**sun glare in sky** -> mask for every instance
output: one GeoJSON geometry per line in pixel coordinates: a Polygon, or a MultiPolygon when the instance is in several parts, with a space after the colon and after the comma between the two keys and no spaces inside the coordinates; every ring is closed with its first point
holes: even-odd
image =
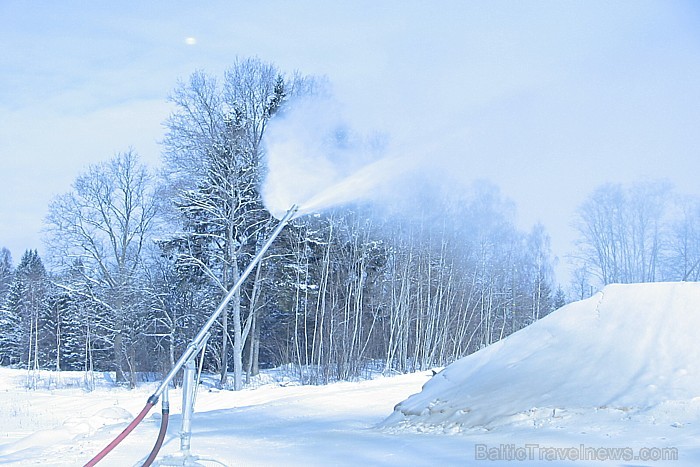
{"type": "Polygon", "coordinates": [[[189,37],[185,38],[185,44],[190,45],[196,45],[197,43],[197,39],[194,37],[189,37]]]}

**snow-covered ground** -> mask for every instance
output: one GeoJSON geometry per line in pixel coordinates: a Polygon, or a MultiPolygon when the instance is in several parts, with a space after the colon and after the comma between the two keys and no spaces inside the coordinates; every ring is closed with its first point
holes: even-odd
{"type": "MultiPolygon", "coordinates": [[[[591,299],[569,305],[507,339],[447,367],[435,377],[429,372],[322,386],[298,386],[291,380],[271,376],[257,388],[234,392],[200,388],[193,426],[192,453],[229,465],[548,465],[645,465],[700,466],[700,345],[696,336],[700,323],[700,283],[609,286],[591,299]]],[[[43,374],[44,389],[25,390],[26,372],[0,368],[0,465],[83,465],[113,439],[141,409],[156,386],[146,384],[133,391],[111,387],[108,381],[100,381],[94,392],[80,390],[80,373],[43,374]]],[[[148,454],[156,438],[160,418],[158,406],[99,466],[139,465],[148,454]]],[[[171,391],[171,424],[159,459],[179,450],[180,391],[171,391]]],[[[221,465],[201,459],[201,465],[221,465]]]]}

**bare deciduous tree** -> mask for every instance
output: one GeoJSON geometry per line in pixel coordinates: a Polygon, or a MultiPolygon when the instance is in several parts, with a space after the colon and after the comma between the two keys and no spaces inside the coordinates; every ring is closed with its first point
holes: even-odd
{"type": "Polygon", "coordinates": [[[671,227],[669,243],[669,255],[667,267],[671,276],[677,280],[690,281],[700,280],[700,202],[697,198],[685,197],[680,200],[679,212],[671,227]]]}
{"type": "Polygon", "coordinates": [[[74,182],[73,190],[57,198],[51,203],[46,221],[49,244],[58,263],[77,272],[73,282],[60,284],[63,288],[86,296],[103,306],[110,314],[108,334],[113,337],[114,365],[118,382],[126,381],[126,370],[130,369],[130,383],[135,384],[134,363],[126,343],[132,336],[127,335],[134,324],[134,309],[139,302],[134,295],[141,293],[138,279],[142,250],[152,227],[156,211],[155,196],[151,178],[145,167],[139,163],[136,153],[131,151],[118,154],[108,162],[92,166],[74,182]],[[73,266],[77,263],[82,266],[77,269],[73,266]]]}
{"type": "Polygon", "coordinates": [[[658,280],[661,276],[661,267],[664,217],[667,211],[670,188],[667,184],[658,182],[637,183],[628,189],[618,184],[606,184],[597,189],[580,207],[575,225],[581,236],[578,242],[579,248],[579,260],[588,266],[603,284],[613,283],[650,282],[658,280]]]}

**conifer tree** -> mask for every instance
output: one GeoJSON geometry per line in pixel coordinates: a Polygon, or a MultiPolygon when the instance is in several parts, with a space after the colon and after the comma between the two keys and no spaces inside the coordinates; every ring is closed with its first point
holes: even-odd
{"type": "Polygon", "coordinates": [[[30,371],[28,383],[32,388],[35,382],[34,371],[47,366],[46,354],[48,342],[46,319],[48,311],[48,298],[49,282],[44,265],[36,250],[26,250],[15,272],[14,279],[11,285],[7,302],[7,313],[2,321],[3,331],[7,333],[5,337],[7,348],[4,352],[10,364],[20,363],[30,371]]]}
{"type": "Polygon", "coordinates": [[[0,309],[2,306],[9,290],[13,275],[13,269],[11,253],[8,249],[3,247],[0,251],[0,309]]]}

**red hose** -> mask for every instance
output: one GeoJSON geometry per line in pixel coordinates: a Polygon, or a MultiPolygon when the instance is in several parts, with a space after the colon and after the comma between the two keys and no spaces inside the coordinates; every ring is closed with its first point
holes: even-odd
{"type": "Polygon", "coordinates": [[[155,401],[149,400],[147,403],[137,416],[117,437],[85,465],[85,467],[91,467],[95,465],[118,445],[143,419],[155,404],[155,401]]]}

